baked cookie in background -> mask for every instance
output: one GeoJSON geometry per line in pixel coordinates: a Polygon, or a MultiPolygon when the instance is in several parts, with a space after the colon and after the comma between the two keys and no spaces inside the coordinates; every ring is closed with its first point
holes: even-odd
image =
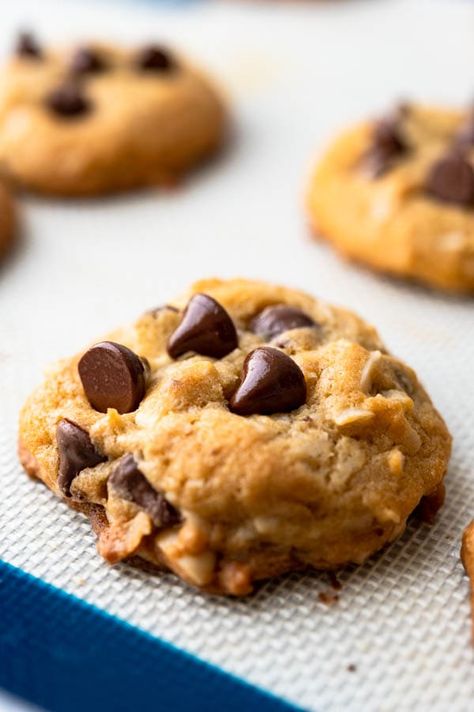
{"type": "Polygon", "coordinates": [[[474,646],[474,519],[465,529],[462,536],[461,559],[470,583],[470,595],[471,617],[471,641],[474,646]]]}
{"type": "Polygon", "coordinates": [[[62,196],[90,196],[147,186],[172,184],[218,149],[224,142],[228,120],[223,101],[210,80],[181,57],[160,46],[151,45],[129,50],[93,43],[62,51],[51,50],[42,46],[28,33],[19,37],[15,53],[0,76],[0,160],[7,173],[20,184],[31,190],[62,196]]]}
{"type": "Polygon", "coordinates": [[[0,180],[0,261],[13,246],[17,232],[17,225],[16,210],[13,197],[9,187],[5,182],[0,180]]]}
{"type": "Polygon", "coordinates": [[[331,569],[362,561],[404,532],[408,516],[424,501],[431,510],[441,505],[451,440],[448,430],[411,368],[387,352],[375,329],[350,312],[332,306],[299,291],[255,281],[210,279],[195,283],[184,296],[144,314],[133,324],[119,329],[80,354],[59,362],[25,404],[20,417],[19,454],[27,473],[40,479],[69,505],[89,515],[98,537],[98,551],[111,563],[135,556],[159,567],[167,567],[189,583],[210,593],[248,595],[256,581],[306,567],[331,569]]]}
{"type": "Polygon", "coordinates": [[[474,293],[474,111],[459,111],[408,104],[402,104],[384,119],[363,124],[347,130],[334,141],[318,165],[310,183],[307,201],[310,220],[316,234],[324,237],[346,256],[387,273],[420,281],[429,286],[455,292],[474,293]]]}

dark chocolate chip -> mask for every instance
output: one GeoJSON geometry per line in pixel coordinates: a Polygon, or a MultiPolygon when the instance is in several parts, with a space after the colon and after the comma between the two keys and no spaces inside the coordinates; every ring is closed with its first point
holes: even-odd
{"type": "Polygon", "coordinates": [[[56,114],[62,117],[77,117],[88,113],[92,107],[90,100],[85,97],[80,87],[75,83],[71,82],[59,86],[48,95],[45,100],[47,107],[56,114]]]}
{"type": "Polygon", "coordinates": [[[382,119],[376,123],[373,132],[373,140],[375,145],[385,153],[395,155],[405,152],[406,144],[401,136],[397,121],[393,119],[382,119]]]}
{"type": "Polygon", "coordinates": [[[380,120],[374,125],[372,133],[372,143],[369,149],[364,156],[364,164],[370,175],[374,178],[379,177],[390,168],[394,160],[405,153],[408,147],[401,134],[399,126],[400,120],[400,112],[396,112],[395,116],[380,120]]]}
{"type": "Polygon", "coordinates": [[[120,497],[136,504],[150,516],[157,527],[167,527],[178,523],[181,519],[179,513],[168,501],[163,494],[154,489],[139,469],[133,455],[126,455],[118,463],[109,478],[109,483],[120,497]]]}
{"type": "Polygon", "coordinates": [[[171,357],[175,358],[189,351],[193,351],[199,354],[216,358],[224,357],[238,346],[238,338],[234,324],[228,313],[216,300],[205,294],[196,294],[190,300],[184,312],[181,322],[168,341],[168,352],[171,357]]]}
{"type": "Polygon", "coordinates": [[[286,331],[293,329],[316,326],[314,320],[306,314],[299,308],[284,304],[275,305],[267,307],[252,320],[250,327],[252,331],[266,339],[271,339],[286,331]]]}
{"type": "Polygon", "coordinates": [[[169,51],[161,47],[154,45],[143,47],[137,54],[135,59],[135,63],[139,70],[157,72],[168,72],[175,68],[175,62],[169,51]]]}
{"type": "Polygon", "coordinates": [[[70,487],[73,480],[83,469],[90,467],[94,467],[100,463],[105,462],[107,458],[99,453],[96,449],[91,440],[88,433],[74,422],[67,419],[63,419],[58,422],[56,433],[56,437],[59,454],[59,465],[58,484],[63,493],[68,497],[70,496],[70,487]]]}
{"type": "Polygon", "coordinates": [[[71,66],[71,72],[76,75],[100,73],[107,69],[107,65],[104,59],[97,50],[86,47],[83,47],[78,49],[72,57],[71,66]]]}
{"type": "Polygon", "coordinates": [[[97,344],[90,348],[81,358],[78,365],[78,370],[87,399],[94,409],[101,412],[106,412],[108,408],[114,408],[120,413],[131,412],[137,408],[145,393],[145,368],[141,359],[132,351],[123,345],[106,341],[97,344]]]}
{"type": "Polygon", "coordinates": [[[15,49],[15,53],[19,56],[36,60],[42,59],[43,55],[42,51],[36,39],[32,33],[26,32],[21,32],[18,37],[15,49]]]}
{"type": "Polygon", "coordinates": [[[474,202],[474,172],[473,168],[470,164],[462,155],[456,153],[452,153],[445,156],[433,164],[428,173],[425,184],[426,190],[431,196],[441,201],[451,203],[462,206],[471,206],[474,202]]]}
{"type": "Polygon", "coordinates": [[[306,399],[306,385],[304,376],[298,365],[286,354],[276,349],[269,347],[259,347],[248,354],[244,362],[241,381],[230,402],[230,410],[238,415],[267,414],[292,411],[305,403],[306,399]]]}

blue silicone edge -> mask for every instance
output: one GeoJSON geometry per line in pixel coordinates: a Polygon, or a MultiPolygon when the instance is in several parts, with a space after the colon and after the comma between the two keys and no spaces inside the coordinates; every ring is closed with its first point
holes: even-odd
{"type": "Polygon", "coordinates": [[[297,712],[301,709],[172,645],[9,564],[0,560],[0,686],[15,695],[52,712],[117,712],[135,710],[146,712],[211,712],[215,710],[230,712],[297,712]]]}

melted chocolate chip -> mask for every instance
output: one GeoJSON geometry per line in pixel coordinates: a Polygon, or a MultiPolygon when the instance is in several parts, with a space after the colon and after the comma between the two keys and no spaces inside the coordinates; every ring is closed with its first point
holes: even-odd
{"type": "Polygon", "coordinates": [[[260,347],[249,353],[245,360],[240,383],[230,402],[230,410],[238,415],[267,414],[292,411],[305,403],[306,399],[306,385],[304,375],[296,363],[287,355],[277,349],[269,347],[260,347]]]}
{"type": "Polygon", "coordinates": [[[93,467],[107,460],[107,458],[99,453],[96,449],[91,440],[88,433],[74,422],[67,419],[63,419],[58,422],[56,433],[56,437],[59,454],[59,465],[58,484],[63,493],[68,497],[70,496],[70,487],[73,480],[84,468],[93,467]]]}
{"type": "Polygon", "coordinates": [[[199,354],[216,358],[222,358],[235,349],[238,345],[238,339],[235,327],[231,318],[227,312],[216,300],[205,294],[196,294],[190,300],[184,312],[182,320],[168,341],[168,352],[171,357],[175,358],[189,351],[193,351],[199,354]]]}
{"type": "Polygon", "coordinates": [[[155,45],[151,45],[143,48],[138,52],[135,59],[135,63],[138,68],[143,71],[162,72],[167,72],[172,70],[175,66],[174,60],[168,50],[155,45]]]}
{"type": "Polygon", "coordinates": [[[275,305],[267,307],[252,320],[250,327],[253,332],[269,340],[286,331],[294,329],[315,326],[315,322],[299,308],[284,304],[275,305]]]}
{"type": "Polygon", "coordinates": [[[103,72],[108,67],[105,61],[98,51],[87,47],[83,47],[78,49],[73,56],[71,63],[71,72],[76,75],[91,74],[103,72]]]}
{"type": "Polygon", "coordinates": [[[167,527],[178,523],[181,519],[178,512],[166,499],[163,494],[154,489],[139,469],[133,455],[126,455],[119,462],[110,476],[109,483],[120,497],[136,504],[150,516],[157,527],[167,527]]]}
{"type": "Polygon", "coordinates": [[[86,114],[91,110],[92,106],[91,102],[84,96],[80,87],[74,83],[67,83],[58,87],[47,96],[45,101],[48,108],[53,112],[61,117],[74,118],[86,114]]]}
{"type": "Polygon", "coordinates": [[[372,145],[366,153],[364,159],[364,164],[370,175],[374,178],[379,177],[391,167],[393,160],[405,153],[408,147],[401,134],[399,126],[400,112],[398,111],[394,116],[378,121],[373,128],[372,137],[372,145]]]}
{"type": "Polygon", "coordinates": [[[456,204],[462,206],[471,206],[474,202],[474,172],[473,168],[467,160],[460,154],[456,153],[452,153],[445,156],[432,165],[427,176],[425,186],[428,193],[433,197],[441,201],[456,204]]]}
{"type": "Polygon", "coordinates": [[[18,56],[38,60],[42,59],[43,55],[42,51],[36,39],[32,33],[26,32],[21,32],[18,37],[15,49],[15,52],[18,56]]]}
{"type": "Polygon", "coordinates": [[[141,359],[132,351],[123,345],[106,341],[93,346],[83,355],[78,364],[79,375],[87,398],[94,409],[101,412],[106,412],[108,408],[114,408],[120,413],[131,412],[137,408],[145,393],[145,367],[141,359]]]}

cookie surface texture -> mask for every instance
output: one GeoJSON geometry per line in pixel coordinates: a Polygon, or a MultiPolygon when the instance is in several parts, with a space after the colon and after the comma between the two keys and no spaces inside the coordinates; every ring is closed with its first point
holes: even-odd
{"type": "Polygon", "coordinates": [[[366,123],[347,130],[334,141],[319,163],[311,180],[307,198],[310,221],[316,235],[327,239],[345,256],[376,269],[396,276],[414,279],[432,287],[450,291],[474,294],[474,112],[411,105],[403,105],[381,120],[366,123]]]}
{"type": "Polygon", "coordinates": [[[97,532],[99,552],[111,563],[133,556],[170,569],[187,582],[209,592],[236,595],[250,594],[256,581],[306,567],[332,569],[351,562],[360,563],[403,532],[408,517],[426,496],[439,502],[450,452],[450,434],[414,373],[406,364],[388,354],[375,329],[353,314],[295,290],[255,281],[209,279],[197,283],[182,297],[144,314],[132,325],[118,330],[77,356],[59,362],[25,404],[20,417],[20,457],[28,473],[39,478],[68,504],[89,514],[97,532]],[[190,349],[174,357],[177,332],[181,344],[188,329],[190,349]],[[198,339],[200,326],[206,331],[207,339],[198,339]],[[90,405],[99,400],[100,411],[90,405]],[[111,403],[121,403],[121,413],[111,403]]]}

